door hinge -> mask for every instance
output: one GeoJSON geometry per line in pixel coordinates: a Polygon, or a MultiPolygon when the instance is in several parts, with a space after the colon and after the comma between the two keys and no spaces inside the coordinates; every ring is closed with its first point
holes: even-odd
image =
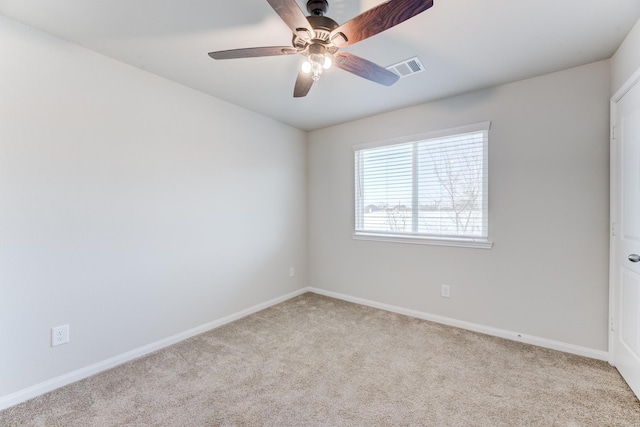
{"type": "Polygon", "coordinates": [[[611,235],[614,236],[615,236],[615,222],[612,222],[611,225],[611,235]]]}
{"type": "Polygon", "coordinates": [[[615,140],[617,139],[617,126],[613,126],[612,129],[612,139],[615,140]]]}
{"type": "Polygon", "coordinates": [[[615,320],[612,316],[610,319],[610,329],[611,331],[615,331],[615,320]]]}

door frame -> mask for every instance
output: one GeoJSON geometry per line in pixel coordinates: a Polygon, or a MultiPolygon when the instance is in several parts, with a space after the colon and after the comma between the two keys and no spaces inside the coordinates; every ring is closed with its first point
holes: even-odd
{"type": "Polygon", "coordinates": [[[619,89],[610,99],[610,214],[609,233],[610,239],[609,243],[610,247],[609,272],[609,294],[608,345],[609,349],[608,354],[608,361],[610,365],[615,366],[614,344],[616,329],[620,329],[617,325],[616,299],[615,297],[617,290],[616,273],[616,259],[615,238],[614,234],[615,226],[615,220],[617,217],[617,208],[616,204],[618,195],[618,190],[616,187],[616,174],[618,170],[618,164],[616,156],[616,149],[614,136],[614,130],[617,118],[617,104],[623,97],[627,93],[636,85],[640,85],[640,67],[633,74],[619,89]]]}

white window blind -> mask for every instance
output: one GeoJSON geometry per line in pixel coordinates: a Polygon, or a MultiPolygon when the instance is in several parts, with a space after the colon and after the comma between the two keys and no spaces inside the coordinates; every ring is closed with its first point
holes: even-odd
{"type": "Polygon", "coordinates": [[[383,142],[354,147],[355,155],[355,236],[409,237],[413,239],[450,239],[458,241],[486,241],[488,236],[487,223],[487,159],[489,122],[388,142],[383,142]]]}

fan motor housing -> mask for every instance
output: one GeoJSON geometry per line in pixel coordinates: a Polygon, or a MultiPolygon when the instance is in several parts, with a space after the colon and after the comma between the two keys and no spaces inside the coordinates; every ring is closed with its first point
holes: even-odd
{"type": "Polygon", "coordinates": [[[311,16],[324,16],[328,10],[328,2],[325,0],[309,0],[307,3],[307,10],[311,16]]]}
{"type": "Polygon", "coordinates": [[[310,44],[317,43],[327,45],[327,47],[330,51],[335,48],[333,47],[329,39],[332,31],[340,26],[337,22],[325,16],[309,16],[307,18],[313,29],[316,36],[312,40],[304,39],[295,34],[294,35],[292,43],[294,47],[301,48],[305,48],[310,44]]]}

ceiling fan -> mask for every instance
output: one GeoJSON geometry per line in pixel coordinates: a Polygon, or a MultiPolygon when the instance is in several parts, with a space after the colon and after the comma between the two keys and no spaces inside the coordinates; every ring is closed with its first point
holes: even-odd
{"type": "Polygon", "coordinates": [[[292,46],[278,46],[245,48],[210,52],[209,56],[215,59],[228,59],[299,54],[307,57],[300,70],[294,88],[294,97],[303,97],[307,95],[312,86],[332,64],[344,70],[377,83],[388,86],[393,84],[400,78],[396,74],[376,64],[358,56],[345,52],[338,52],[339,49],[356,43],[388,29],[430,8],[433,4],[433,0],[389,0],[361,14],[341,25],[324,15],[328,9],[328,0],[308,0],[306,7],[311,16],[305,16],[295,0],[266,0],[293,32],[292,46]]]}

